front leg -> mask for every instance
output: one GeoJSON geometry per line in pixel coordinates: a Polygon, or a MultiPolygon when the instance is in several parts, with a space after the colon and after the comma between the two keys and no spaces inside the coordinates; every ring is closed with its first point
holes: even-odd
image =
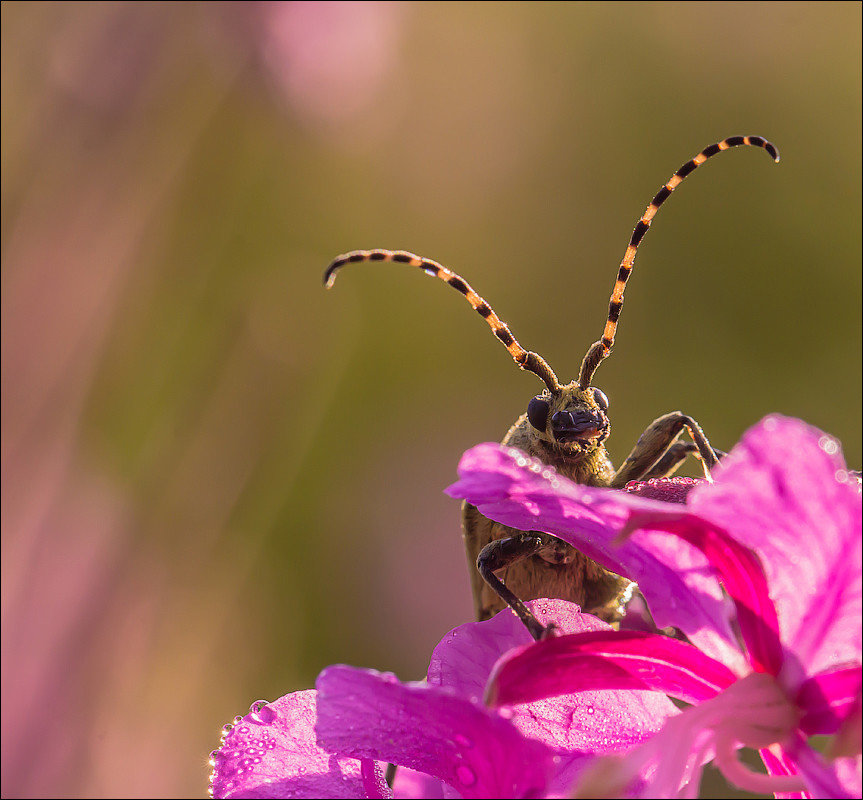
{"type": "MultiPolygon", "coordinates": [[[[698,448],[694,442],[676,442],[667,451],[640,479],[644,481],[654,478],[661,478],[670,477],[684,461],[688,455],[698,455],[698,448]]],[[[714,446],[713,451],[720,460],[728,454],[714,446]]]]}
{"type": "Polygon", "coordinates": [[[687,454],[679,447],[667,458],[663,458],[672,448],[685,428],[689,432],[707,477],[718,462],[718,457],[697,422],[689,416],[677,411],[665,415],[655,420],[644,432],[631,452],[613,478],[611,486],[617,488],[625,486],[629,481],[642,479],[648,476],[655,477],[660,470],[673,471],[682,459],[679,453],[687,454]]]}
{"type": "Polygon", "coordinates": [[[538,553],[545,546],[542,536],[536,533],[524,532],[517,535],[492,541],[483,548],[478,557],[476,564],[479,574],[500,598],[510,606],[527,628],[534,640],[540,640],[550,634],[551,628],[547,628],[541,624],[526,606],[494,573],[499,570],[538,553]]]}

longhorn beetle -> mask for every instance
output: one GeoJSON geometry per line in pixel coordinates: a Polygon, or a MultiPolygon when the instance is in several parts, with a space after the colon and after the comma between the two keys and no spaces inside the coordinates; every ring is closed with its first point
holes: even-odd
{"type": "MultiPolygon", "coordinates": [[[[615,471],[603,444],[610,434],[607,396],[590,383],[599,364],[611,353],[624,297],[624,290],[634,266],[637,250],[659,208],[687,176],[716,153],[741,145],[761,147],[778,163],[780,157],[774,145],[760,136],[734,136],[708,146],[674,173],[653,198],[636,225],[619,268],[602,337],[587,349],[577,380],[562,386],[549,364],[538,354],[524,349],[486,301],[460,276],[438,263],[404,251],[376,250],[354,251],[337,257],[326,270],[323,280],[328,289],[333,285],[337,271],[346,264],[372,261],[401,263],[416,267],[444,281],[466,297],[471,306],[482,316],[522,370],[536,374],[547,387],[532,399],[501,442],[553,466],[560,474],[584,485],[619,488],[632,481],[672,475],[689,453],[700,459],[707,477],[722,453],[713,449],[697,421],[679,411],[664,414],[648,426],[620,468],[615,471]],[[677,441],[684,430],[690,434],[691,442],[677,441]]],[[[471,571],[471,580],[477,620],[488,619],[508,604],[517,613],[536,640],[549,633],[521,601],[543,597],[566,599],[610,622],[618,620],[633,586],[627,579],[610,572],[551,535],[535,531],[520,531],[489,520],[470,504],[463,503],[463,533],[471,571]],[[494,573],[505,570],[505,584],[494,573]]]]}

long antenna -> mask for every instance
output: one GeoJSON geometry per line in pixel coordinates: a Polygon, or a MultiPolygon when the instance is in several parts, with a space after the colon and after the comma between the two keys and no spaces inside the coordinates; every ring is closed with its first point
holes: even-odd
{"type": "Polygon", "coordinates": [[[376,249],[353,251],[340,256],[333,261],[324,273],[324,283],[327,288],[331,288],[335,280],[337,271],[346,264],[373,261],[403,263],[420,268],[427,274],[441,279],[465,296],[469,303],[485,320],[519,366],[523,369],[534,373],[544,382],[552,394],[558,394],[561,388],[555,373],[544,359],[534,352],[525,350],[514,337],[508,327],[497,315],[488,303],[460,276],[438,263],[405,251],[395,251],[376,249]]]}
{"type": "Polygon", "coordinates": [[[659,208],[687,176],[711,157],[722,151],[741,145],[761,147],[767,151],[776,163],[780,158],[777,148],[763,137],[757,136],[734,136],[710,145],[676,171],[669,180],[654,197],[636,225],[621,263],[610,301],[607,319],[602,338],[591,346],[584,358],[580,371],[579,386],[583,389],[588,387],[597,368],[603,359],[609,355],[614,342],[619,318],[623,303],[624,290],[633,268],[637,250],[659,208]]]}

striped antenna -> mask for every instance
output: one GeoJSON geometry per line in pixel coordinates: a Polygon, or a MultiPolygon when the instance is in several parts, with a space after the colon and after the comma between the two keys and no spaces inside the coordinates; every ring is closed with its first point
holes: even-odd
{"type": "Polygon", "coordinates": [[[377,249],[353,251],[340,256],[333,261],[324,273],[324,283],[327,288],[331,288],[335,281],[337,271],[346,264],[376,261],[402,263],[421,268],[426,274],[440,278],[465,296],[469,303],[485,320],[519,366],[523,369],[534,373],[544,382],[552,394],[558,394],[561,388],[556,375],[546,361],[537,354],[522,348],[507,326],[497,315],[486,301],[474,291],[470,285],[458,275],[440,264],[409,252],[377,249]]]}
{"type": "Polygon", "coordinates": [[[619,269],[618,276],[611,296],[607,320],[602,338],[591,346],[584,358],[580,372],[579,383],[580,388],[584,389],[589,386],[595,371],[603,359],[609,355],[613,346],[619,318],[623,303],[624,290],[633,268],[638,247],[650,226],[653,219],[660,207],[687,176],[711,157],[724,150],[743,145],[760,147],[766,150],[776,163],[780,161],[779,153],[774,145],[761,136],[733,136],[707,147],[680,168],[675,173],[653,198],[635,227],[619,269]]]}

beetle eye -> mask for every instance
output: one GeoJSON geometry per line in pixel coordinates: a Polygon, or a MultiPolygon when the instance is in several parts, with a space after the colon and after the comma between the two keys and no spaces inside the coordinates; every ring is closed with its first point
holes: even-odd
{"type": "Polygon", "coordinates": [[[532,427],[539,431],[545,431],[550,406],[548,400],[541,395],[536,395],[529,403],[527,410],[528,419],[532,427]]]}
{"type": "Polygon", "coordinates": [[[609,403],[607,396],[598,388],[594,388],[593,391],[595,400],[600,409],[604,411],[608,409],[609,403]]]}

